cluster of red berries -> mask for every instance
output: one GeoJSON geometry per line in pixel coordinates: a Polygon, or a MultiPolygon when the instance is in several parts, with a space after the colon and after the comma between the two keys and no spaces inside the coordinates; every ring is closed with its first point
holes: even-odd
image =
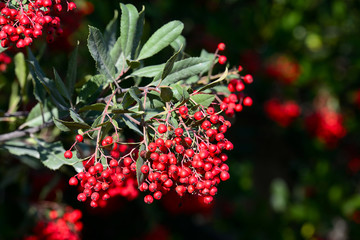
{"type": "Polygon", "coordinates": [[[8,64],[12,63],[11,62],[11,58],[7,55],[4,53],[0,53],[0,72],[5,72],[7,68],[8,64]]]}
{"type": "Polygon", "coordinates": [[[229,158],[223,151],[233,149],[233,144],[226,139],[224,135],[232,124],[216,113],[214,107],[210,107],[205,111],[201,107],[192,115],[189,114],[189,110],[186,106],[182,106],[177,109],[179,113],[179,121],[183,124],[175,129],[167,123],[158,125],[158,132],[152,142],[148,144],[147,151],[142,151],[139,155],[145,159],[145,163],[142,165],[141,170],[145,177],[145,181],[139,185],[140,191],[149,191],[153,194],[146,195],[144,199],[146,203],[151,204],[154,198],[157,200],[161,199],[164,194],[174,189],[179,196],[188,194],[204,196],[203,201],[208,204],[213,201],[213,197],[217,192],[217,185],[222,181],[226,181],[230,176],[228,172],[229,168],[227,164],[223,163],[229,158]]]}
{"type": "Polygon", "coordinates": [[[15,6],[9,3],[13,1],[6,1],[6,3],[0,3],[0,35],[1,45],[3,48],[15,46],[18,48],[22,48],[31,44],[34,38],[37,38],[47,33],[46,41],[53,42],[55,34],[61,34],[63,31],[60,25],[60,18],[56,15],[65,10],[70,11],[76,8],[75,3],[62,0],[35,0],[24,4],[20,0],[15,6]]]}
{"type": "Polygon", "coordinates": [[[265,111],[268,117],[279,124],[280,126],[285,127],[289,126],[297,117],[299,117],[301,111],[300,107],[296,102],[292,101],[288,101],[282,102],[278,99],[277,98],[273,98],[269,100],[264,104],[265,111]]]}
{"type": "Polygon", "coordinates": [[[39,211],[40,218],[33,230],[33,235],[27,236],[23,239],[28,240],[81,240],[80,233],[82,231],[83,225],[80,220],[82,217],[82,211],[75,209],[75,210],[70,207],[66,207],[65,209],[57,209],[59,210],[52,209],[48,209],[45,211],[39,211]]]}
{"type": "Polygon", "coordinates": [[[300,75],[301,73],[299,64],[285,56],[281,55],[282,56],[275,56],[270,58],[266,66],[266,73],[272,78],[274,78],[285,84],[290,84],[296,81],[300,75]]]}
{"type": "MultiPolygon", "coordinates": [[[[219,55],[218,60],[219,64],[223,64],[222,65],[226,63],[227,59],[227,57],[223,55],[219,55]]],[[[226,46],[224,43],[219,43],[217,47],[217,48],[216,52],[225,50],[226,46]]]]}
{"type": "Polygon", "coordinates": [[[325,143],[329,147],[335,147],[340,139],[346,135],[346,130],[343,124],[343,119],[342,115],[328,108],[322,108],[316,112],[306,118],[306,125],[309,132],[317,137],[321,141],[325,143]]]}
{"type": "MultiPolygon", "coordinates": [[[[220,105],[220,109],[225,112],[225,114],[229,117],[233,117],[235,113],[235,112],[239,112],[243,110],[243,106],[251,106],[253,103],[251,97],[247,96],[246,97],[242,91],[245,89],[245,84],[251,84],[253,81],[253,77],[249,74],[248,74],[238,79],[231,79],[228,85],[228,89],[231,93],[229,96],[225,97],[220,105]]],[[[239,71],[241,71],[243,67],[239,66],[239,71]]]]}
{"type": "MultiPolygon", "coordinates": [[[[83,160],[84,170],[69,179],[69,185],[76,186],[80,183],[80,192],[77,197],[79,201],[83,202],[90,198],[90,206],[95,208],[99,206],[102,207],[106,206],[106,201],[111,197],[119,195],[125,197],[131,200],[138,196],[138,191],[135,177],[136,169],[136,162],[132,159],[136,159],[137,152],[132,150],[126,145],[115,142],[111,136],[106,136],[101,143],[102,147],[109,152],[109,156],[102,156],[106,158],[106,164],[104,165],[99,161],[95,162],[93,157],[86,161],[83,160]],[[120,158],[121,154],[124,156],[120,158]]],[[[64,158],[72,158],[72,152],[68,149],[64,154],[64,158]]],[[[76,142],[83,142],[83,136],[81,135],[76,135],[76,142]]]]}

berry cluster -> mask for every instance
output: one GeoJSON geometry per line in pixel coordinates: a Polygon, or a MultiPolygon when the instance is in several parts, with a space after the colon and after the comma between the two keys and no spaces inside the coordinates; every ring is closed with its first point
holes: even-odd
{"type": "Polygon", "coordinates": [[[27,236],[23,239],[28,240],[50,240],[48,239],[57,240],[80,240],[80,233],[83,227],[83,223],[79,221],[81,219],[82,215],[81,211],[76,209],[75,210],[70,207],[66,207],[65,209],[49,209],[37,211],[40,219],[33,230],[33,235],[27,236]]]}
{"type": "MultiPolygon", "coordinates": [[[[104,207],[106,206],[106,201],[111,197],[119,195],[128,198],[130,201],[138,196],[137,186],[135,177],[136,167],[135,161],[137,153],[135,149],[131,149],[126,145],[115,142],[112,136],[106,136],[101,143],[102,147],[110,153],[106,156],[102,156],[105,161],[104,165],[99,161],[94,161],[94,155],[88,160],[83,162],[84,170],[69,179],[69,185],[76,186],[80,183],[80,192],[77,197],[79,201],[83,202],[90,198],[90,206],[95,208],[99,206],[104,207]],[[121,154],[124,156],[120,158],[121,154]]],[[[72,158],[72,152],[68,149],[64,154],[64,158],[72,158]]],[[[76,142],[83,142],[83,136],[81,135],[76,135],[76,142]]]]}
{"type": "Polygon", "coordinates": [[[76,7],[75,3],[62,0],[46,0],[24,1],[15,1],[17,2],[14,6],[11,1],[7,0],[6,3],[0,3],[0,35],[1,45],[3,48],[16,46],[18,48],[22,48],[31,44],[35,38],[41,37],[44,33],[47,34],[46,40],[49,42],[53,42],[55,34],[61,34],[63,31],[60,25],[60,19],[57,15],[61,12],[74,10],[76,7]]]}
{"type": "Polygon", "coordinates": [[[7,68],[8,64],[12,63],[11,62],[11,58],[7,55],[4,53],[0,53],[0,72],[5,72],[7,68]]]}
{"type": "Polygon", "coordinates": [[[317,137],[321,141],[325,143],[329,147],[335,147],[338,141],[346,135],[346,130],[343,124],[343,119],[342,115],[328,108],[322,108],[316,112],[306,118],[306,125],[309,132],[317,137]]]}
{"type": "MultiPolygon", "coordinates": [[[[219,55],[218,58],[218,60],[219,64],[223,64],[222,65],[226,63],[227,59],[227,57],[223,55],[219,55]]],[[[225,50],[226,46],[224,43],[219,43],[215,54],[217,54],[218,51],[222,51],[225,50]]]]}
{"type": "Polygon", "coordinates": [[[282,56],[275,56],[269,59],[269,60],[266,66],[266,73],[272,78],[274,78],[285,84],[291,84],[297,80],[301,73],[299,64],[285,56],[281,55],[282,56]]]}
{"type": "Polygon", "coordinates": [[[297,117],[299,117],[301,110],[299,106],[296,102],[292,101],[286,101],[282,103],[279,99],[275,98],[268,100],[265,104],[264,109],[265,107],[265,111],[269,118],[278,123],[280,126],[285,127],[289,126],[297,117]]]}
{"type": "Polygon", "coordinates": [[[166,123],[158,126],[158,132],[152,142],[148,144],[147,151],[143,151],[139,154],[146,161],[141,167],[141,172],[144,174],[145,180],[139,187],[140,191],[149,191],[153,194],[146,195],[144,201],[149,204],[152,203],[154,198],[157,200],[161,199],[162,195],[174,189],[179,196],[183,196],[188,193],[189,194],[204,196],[204,203],[211,203],[215,194],[217,193],[217,185],[222,181],[226,181],[230,176],[228,172],[229,168],[227,164],[223,163],[229,158],[223,151],[233,149],[233,144],[229,141],[224,136],[231,124],[230,122],[225,120],[223,116],[218,115],[213,106],[205,110],[200,107],[196,109],[192,108],[193,114],[189,114],[189,110],[187,106],[182,106],[177,109],[179,116],[179,120],[181,124],[175,128],[166,123]]]}
{"type": "MultiPolygon", "coordinates": [[[[243,110],[243,106],[251,106],[253,102],[250,96],[245,96],[243,92],[242,92],[245,88],[245,84],[251,84],[253,81],[253,77],[249,74],[248,74],[238,79],[232,79],[230,80],[228,85],[228,89],[231,93],[229,96],[225,97],[220,105],[220,109],[223,110],[228,117],[233,117],[235,113],[235,112],[239,112],[243,110]]],[[[238,70],[239,72],[243,69],[240,65],[238,70]]]]}

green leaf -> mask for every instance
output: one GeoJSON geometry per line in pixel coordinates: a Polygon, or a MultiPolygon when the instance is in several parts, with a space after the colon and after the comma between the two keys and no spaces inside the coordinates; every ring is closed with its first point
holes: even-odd
{"type": "Polygon", "coordinates": [[[171,21],[163,26],[154,33],[148,40],[144,45],[141,50],[138,57],[138,60],[144,59],[150,57],[154,55],[169,45],[180,35],[182,31],[184,26],[182,25],[184,24],[179,21],[171,21]]]}
{"type": "Polygon", "coordinates": [[[117,114],[132,113],[136,113],[136,112],[126,109],[111,109],[111,113],[117,114]]]}
{"type": "Polygon", "coordinates": [[[99,29],[95,28],[96,27],[89,26],[88,48],[89,48],[90,53],[94,59],[95,60],[98,71],[102,74],[108,79],[115,80],[114,78],[115,74],[115,64],[112,59],[108,52],[102,35],[99,29]]]}
{"type": "Polygon", "coordinates": [[[214,81],[204,86],[197,90],[197,92],[200,92],[213,87],[215,86],[224,80],[225,80],[228,73],[228,68],[226,68],[224,72],[221,76],[221,77],[214,81]]]}
{"type": "Polygon", "coordinates": [[[121,10],[122,10],[120,31],[121,33],[120,37],[121,41],[121,48],[123,51],[125,58],[131,58],[131,55],[133,47],[134,40],[136,33],[137,27],[137,23],[139,16],[138,12],[135,6],[134,6],[130,4],[125,5],[121,3],[120,4],[121,10]]]}
{"type": "Polygon", "coordinates": [[[128,92],[124,95],[121,105],[122,103],[123,109],[128,109],[135,101],[131,96],[129,92],[128,92]]]}
{"type": "Polygon", "coordinates": [[[63,82],[61,78],[57,72],[55,68],[53,68],[54,74],[54,78],[56,86],[61,95],[66,98],[70,103],[71,101],[70,93],[69,93],[67,88],[66,88],[64,83],[63,82]]]}
{"type": "MultiPolygon", "coordinates": [[[[209,64],[209,60],[203,58],[195,57],[193,58],[188,58],[174,63],[173,69],[170,73],[166,78],[162,80],[161,85],[169,85],[183,79],[186,79],[190,77],[198,74],[202,72],[205,67],[209,64]]],[[[150,84],[156,86],[159,84],[160,80],[158,80],[153,82],[150,84]]]]}
{"type": "Polygon", "coordinates": [[[78,51],[79,41],[76,45],[76,46],[70,57],[67,70],[66,77],[66,84],[69,94],[70,98],[70,102],[74,91],[75,82],[76,84],[77,66],[78,51]]]}
{"type": "Polygon", "coordinates": [[[7,149],[10,153],[16,156],[23,156],[25,155],[33,157],[37,159],[41,158],[40,157],[39,153],[36,148],[31,146],[31,145],[24,143],[26,142],[18,141],[7,141],[1,145],[1,148],[7,149]]]}
{"type": "Polygon", "coordinates": [[[122,118],[126,125],[132,130],[133,130],[141,136],[143,136],[143,132],[139,130],[139,129],[136,124],[131,121],[126,115],[123,115],[122,118]]]}
{"type": "Polygon", "coordinates": [[[175,52],[177,52],[181,50],[185,49],[186,43],[186,39],[181,35],[180,35],[170,44],[172,48],[173,48],[175,52]]]}
{"type": "Polygon", "coordinates": [[[31,72],[33,78],[38,80],[42,85],[46,91],[49,95],[52,102],[59,108],[64,110],[68,108],[69,105],[66,102],[57,89],[55,83],[50,79],[46,77],[40,67],[38,62],[34,56],[33,56],[30,50],[29,51],[31,54],[29,54],[29,62],[31,66],[30,72],[31,72]]]}
{"type": "Polygon", "coordinates": [[[84,123],[86,124],[84,120],[80,117],[81,116],[72,109],[69,109],[70,116],[75,122],[80,123],[84,123]]]}
{"type": "Polygon", "coordinates": [[[88,103],[94,102],[97,98],[97,97],[100,93],[102,89],[102,87],[107,81],[104,75],[95,75],[88,79],[87,81],[82,87],[79,93],[79,98],[78,100],[79,102],[88,103]]]}
{"type": "Polygon", "coordinates": [[[140,66],[140,62],[136,60],[126,60],[127,65],[131,68],[134,69],[139,67],[140,66]]]}
{"type": "Polygon", "coordinates": [[[206,107],[210,106],[210,104],[214,101],[215,97],[215,95],[211,94],[197,94],[190,97],[191,101],[192,100],[198,105],[206,107]]]}
{"type": "Polygon", "coordinates": [[[140,90],[136,87],[131,87],[128,92],[133,99],[138,103],[139,107],[138,107],[140,111],[143,111],[143,104],[139,97],[137,96],[140,94],[140,90]]]}
{"type": "Polygon", "coordinates": [[[68,132],[72,130],[68,127],[58,119],[57,118],[53,118],[54,123],[56,127],[60,129],[60,130],[64,132],[68,132]]]}
{"type": "Polygon", "coordinates": [[[169,86],[173,89],[174,98],[175,97],[178,101],[182,101],[186,99],[186,100],[190,98],[190,96],[184,87],[183,87],[179,84],[173,84],[169,86]]]}
{"type": "Polygon", "coordinates": [[[118,25],[118,12],[119,11],[115,10],[113,19],[110,21],[106,27],[104,34],[104,41],[108,51],[113,48],[115,44],[117,39],[116,40],[118,25]]]}
{"type": "Polygon", "coordinates": [[[143,32],[144,25],[145,21],[144,22],[145,12],[145,8],[146,7],[142,6],[142,10],[139,13],[139,15],[136,26],[136,30],[132,46],[131,58],[133,59],[137,58],[135,56],[138,51],[137,51],[140,46],[140,43],[143,32]]]}
{"type": "Polygon", "coordinates": [[[43,120],[46,122],[50,121],[53,117],[58,118],[59,116],[57,108],[53,108],[51,109],[47,106],[46,106],[42,109],[41,105],[42,104],[38,103],[31,110],[27,118],[25,123],[22,125],[20,126],[23,128],[28,126],[29,127],[34,127],[42,125],[44,123],[43,120]],[[42,115],[43,113],[43,117],[42,115]]]}
{"type": "Polygon", "coordinates": [[[59,129],[63,131],[67,131],[72,130],[70,131],[81,129],[90,129],[90,126],[88,124],[79,122],[72,122],[66,121],[59,119],[54,118],[54,122],[59,129]]]}
{"type": "Polygon", "coordinates": [[[149,78],[154,77],[161,72],[164,68],[165,64],[160,64],[158,65],[154,65],[141,68],[135,71],[130,75],[134,76],[143,77],[147,77],[149,78]]]}
{"type": "Polygon", "coordinates": [[[90,110],[102,112],[105,109],[106,105],[107,104],[101,103],[96,103],[94,104],[85,106],[79,109],[79,112],[89,111],[90,110]]]}
{"type": "Polygon", "coordinates": [[[136,165],[136,175],[138,186],[139,186],[143,183],[145,179],[145,175],[141,172],[141,168],[145,162],[145,161],[140,155],[141,151],[147,150],[146,149],[144,144],[142,144],[139,149],[138,160],[137,158],[136,165]]]}
{"type": "MultiPolygon", "coordinates": [[[[35,70],[31,69],[30,70],[32,76],[32,80],[34,88],[33,92],[35,97],[37,101],[43,104],[45,103],[46,99],[46,92],[42,85],[36,76],[35,70]]],[[[31,59],[35,59],[35,57],[29,47],[28,50],[28,58],[31,59]]],[[[38,64],[37,60],[35,63],[37,68],[39,68],[38,72],[40,72],[44,77],[44,75],[38,64]]]]}
{"type": "Polygon", "coordinates": [[[50,143],[48,143],[38,140],[38,150],[40,155],[40,159],[43,164],[47,167],[52,170],[56,170],[60,168],[61,166],[66,165],[70,165],[75,167],[75,169],[79,171],[79,165],[76,164],[81,162],[81,160],[76,157],[76,153],[74,150],[73,155],[74,156],[70,159],[65,159],[64,154],[65,150],[60,142],[50,143]]]}
{"type": "Polygon", "coordinates": [[[180,53],[181,49],[181,48],[166,62],[166,63],[162,72],[161,79],[164,79],[169,75],[173,68],[175,62],[179,53],[180,53]]]}
{"type": "Polygon", "coordinates": [[[173,97],[173,93],[170,87],[161,87],[160,90],[161,91],[160,94],[161,99],[166,102],[170,102],[171,101],[173,97]]]}
{"type": "MultiPolygon", "coordinates": [[[[156,92],[150,92],[152,93],[148,93],[147,96],[145,107],[145,110],[153,109],[162,108],[166,105],[165,104],[161,99],[160,94],[156,92]]],[[[142,97],[141,99],[143,102],[144,98],[144,97],[142,97]]]]}
{"type": "Polygon", "coordinates": [[[23,53],[21,52],[20,52],[16,54],[14,58],[15,68],[15,73],[20,85],[21,89],[24,89],[26,84],[27,71],[26,66],[25,58],[23,53]]]}
{"type": "Polygon", "coordinates": [[[121,47],[120,36],[111,50],[110,53],[110,55],[112,59],[115,64],[116,72],[116,74],[118,74],[127,67],[126,63],[126,59],[122,50],[121,47]]]}
{"type": "Polygon", "coordinates": [[[146,110],[145,113],[144,121],[146,122],[151,120],[152,118],[156,116],[157,117],[162,116],[160,115],[164,115],[164,117],[167,113],[168,112],[163,110],[165,109],[161,108],[156,108],[158,109],[154,109],[146,110]]]}

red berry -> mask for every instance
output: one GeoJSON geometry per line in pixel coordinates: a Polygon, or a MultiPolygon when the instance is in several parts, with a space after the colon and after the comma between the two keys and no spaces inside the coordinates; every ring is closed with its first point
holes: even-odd
{"type": "Polygon", "coordinates": [[[154,203],[153,202],[153,197],[150,195],[146,195],[144,198],[144,202],[148,204],[154,203]]]}
{"type": "Polygon", "coordinates": [[[81,201],[82,202],[86,200],[86,195],[83,193],[79,193],[77,197],[78,201],[81,201]]]}
{"type": "Polygon", "coordinates": [[[188,108],[185,106],[181,106],[179,109],[179,113],[182,115],[186,115],[188,112],[188,108]]]}
{"type": "Polygon", "coordinates": [[[91,201],[90,204],[90,206],[94,208],[98,207],[98,203],[94,201],[91,201]]]}
{"type": "Polygon", "coordinates": [[[141,168],[141,172],[145,174],[147,174],[149,171],[150,170],[148,166],[147,165],[143,165],[141,168]]]}
{"type": "Polygon", "coordinates": [[[69,180],[69,185],[74,186],[78,185],[78,181],[75,177],[71,177],[69,180]]]}
{"type": "Polygon", "coordinates": [[[165,133],[167,130],[167,128],[165,124],[160,124],[158,127],[158,132],[161,134],[165,133]]]}
{"type": "Polygon", "coordinates": [[[179,137],[183,135],[183,129],[181,128],[176,128],[175,131],[175,135],[179,137]]]}
{"type": "Polygon", "coordinates": [[[194,118],[197,120],[201,120],[203,117],[203,113],[199,111],[200,112],[196,112],[194,115],[194,118]]]}
{"type": "Polygon", "coordinates": [[[102,196],[102,200],[106,201],[107,200],[110,198],[110,195],[106,193],[102,196]]]}
{"type": "Polygon", "coordinates": [[[159,191],[158,191],[153,194],[155,195],[153,195],[156,200],[160,200],[162,196],[162,193],[159,191]]]}
{"type": "Polygon", "coordinates": [[[105,140],[106,145],[109,145],[113,143],[113,138],[111,136],[107,136],[104,140],[105,140]]]}
{"type": "Polygon", "coordinates": [[[211,196],[205,196],[204,199],[204,203],[207,204],[211,204],[212,200],[213,202],[213,197],[211,196]]]}
{"type": "Polygon", "coordinates": [[[226,171],[222,171],[220,174],[220,179],[223,181],[225,181],[229,179],[230,178],[230,174],[226,171]]]}
{"type": "Polygon", "coordinates": [[[114,168],[118,166],[118,161],[117,161],[114,159],[112,159],[109,164],[111,168],[114,168]]]}
{"type": "Polygon", "coordinates": [[[253,100],[249,97],[245,97],[243,101],[243,105],[246,106],[252,106],[253,102],[253,100]]]}
{"type": "Polygon", "coordinates": [[[69,2],[68,4],[68,8],[71,12],[71,10],[76,9],[76,4],[73,2],[69,2]]]}
{"type": "Polygon", "coordinates": [[[221,51],[225,50],[225,46],[226,47],[224,43],[219,43],[217,48],[218,48],[219,51],[221,51]]]}
{"type": "Polygon", "coordinates": [[[243,79],[245,83],[250,84],[253,82],[253,77],[249,74],[248,74],[244,76],[243,79]]]}
{"type": "Polygon", "coordinates": [[[73,155],[71,151],[70,150],[66,150],[68,151],[65,151],[64,156],[65,158],[70,159],[71,159],[73,155]]]}
{"type": "Polygon", "coordinates": [[[221,57],[220,55],[218,60],[219,64],[223,65],[224,64],[225,64],[227,60],[226,56],[221,55],[221,57]]]}
{"type": "Polygon", "coordinates": [[[78,135],[77,134],[76,139],[78,142],[82,142],[83,140],[83,136],[82,135],[78,135]]]}

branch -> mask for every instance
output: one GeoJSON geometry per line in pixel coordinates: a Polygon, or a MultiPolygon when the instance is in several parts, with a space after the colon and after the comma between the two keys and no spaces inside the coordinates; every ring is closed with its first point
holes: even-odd
{"type": "Polygon", "coordinates": [[[47,122],[39,126],[30,128],[23,130],[16,130],[12,132],[0,135],[0,142],[4,142],[15,138],[19,138],[27,135],[35,133],[45,128],[47,128],[54,125],[54,123],[52,120],[51,122],[47,122]]]}

